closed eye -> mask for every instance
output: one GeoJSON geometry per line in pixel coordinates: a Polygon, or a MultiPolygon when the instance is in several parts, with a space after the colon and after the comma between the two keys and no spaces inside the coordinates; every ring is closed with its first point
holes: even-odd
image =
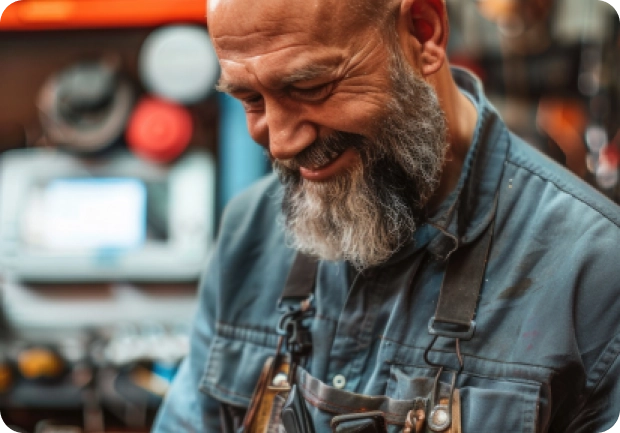
{"type": "Polygon", "coordinates": [[[331,93],[335,85],[331,82],[328,83],[306,88],[297,86],[288,86],[287,93],[293,98],[302,100],[310,102],[320,102],[326,99],[331,93]]]}
{"type": "Polygon", "coordinates": [[[258,93],[254,93],[256,94],[252,94],[245,96],[238,96],[232,95],[240,100],[246,112],[255,112],[263,109],[264,101],[262,95],[258,93]]]}

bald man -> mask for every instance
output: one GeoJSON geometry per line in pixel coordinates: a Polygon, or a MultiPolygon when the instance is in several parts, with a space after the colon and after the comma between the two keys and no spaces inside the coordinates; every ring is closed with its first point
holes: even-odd
{"type": "Polygon", "coordinates": [[[445,4],[440,0],[211,0],[208,6],[210,32],[221,66],[219,89],[242,101],[251,135],[267,151],[275,172],[235,199],[225,211],[216,249],[201,282],[199,307],[191,338],[191,346],[154,425],[155,432],[239,431],[338,432],[358,431],[421,432],[600,432],[612,427],[620,410],[620,321],[619,210],[614,204],[510,133],[485,97],[480,82],[467,71],[450,68],[445,54],[449,33],[445,4]]]}

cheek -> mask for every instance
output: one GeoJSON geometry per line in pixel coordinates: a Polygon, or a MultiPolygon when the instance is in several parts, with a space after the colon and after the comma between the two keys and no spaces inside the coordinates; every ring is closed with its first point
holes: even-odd
{"type": "Polygon", "coordinates": [[[269,131],[267,125],[266,119],[263,113],[247,113],[246,116],[248,131],[253,140],[265,148],[268,148],[269,140],[269,131]]]}
{"type": "Polygon", "coordinates": [[[325,125],[335,130],[368,136],[373,134],[379,124],[384,117],[389,102],[385,94],[379,95],[368,94],[356,96],[353,100],[343,101],[333,100],[325,109],[324,115],[325,119],[325,125]]]}

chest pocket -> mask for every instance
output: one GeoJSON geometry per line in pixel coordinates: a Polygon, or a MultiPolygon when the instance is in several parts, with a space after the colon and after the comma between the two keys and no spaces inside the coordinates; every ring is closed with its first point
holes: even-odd
{"type": "Polygon", "coordinates": [[[269,357],[274,355],[277,339],[276,335],[271,336],[265,335],[264,343],[268,343],[273,340],[273,347],[266,344],[258,344],[255,339],[236,339],[219,336],[215,337],[211,345],[209,357],[206,363],[200,387],[201,391],[209,395],[220,402],[240,408],[248,408],[255,387],[265,362],[269,357]]]}
{"type": "MultiPolygon", "coordinates": [[[[458,385],[461,401],[461,424],[463,433],[498,432],[525,433],[534,433],[542,431],[539,412],[544,404],[544,399],[541,392],[542,387],[538,382],[494,378],[468,374],[463,371],[459,376],[458,385]]],[[[398,399],[409,399],[423,395],[427,395],[431,392],[436,370],[427,367],[391,366],[390,378],[386,392],[398,399]]]]}

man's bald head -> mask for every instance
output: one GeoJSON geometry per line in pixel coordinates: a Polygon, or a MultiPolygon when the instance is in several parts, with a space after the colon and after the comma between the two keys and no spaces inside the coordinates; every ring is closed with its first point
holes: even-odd
{"type": "Polygon", "coordinates": [[[221,25],[225,23],[235,23],[235,27],[240,33],[250,31],[257,33],[264,31],[274,31],[285,32],[289,29],[302,30],[307,31],[322,42],[335,38],[345,39],[353,37],[361,29],[372,26],[378,29],[385,29],[389,17],[393,16],[398,6],[399,0],[387,0],[378,2],[371,0],[322,0],[297,2],[293,7],[290,0],[262,0],[257,4],[256,0],[208,0],[208,7],[207,18],[211,34],[216,37],[219,37],[221,25]],[[275,21],[272,17],[279,17],[275,21]]]}
{"type": "Polygon", "coordinates": [[[314,42],[327,45],[346,44],[361,46],[372,39],[389,46],[392,51],[397,50],[404,54],[408,61],[416,70],[420,68],[423,76],[434,75],[445,63],[445,52],[449,31],[445,0],[316,0],[312,1],[262,0],[257,4],[255,0],[207,0],[207,14],[210,31],[214,41],[224,34],[228,41],[238,37],[239,46],[246,48],[256,42],[255,36],[274,37],[296,33],[306,38],[306,42],[314,42]]]}

